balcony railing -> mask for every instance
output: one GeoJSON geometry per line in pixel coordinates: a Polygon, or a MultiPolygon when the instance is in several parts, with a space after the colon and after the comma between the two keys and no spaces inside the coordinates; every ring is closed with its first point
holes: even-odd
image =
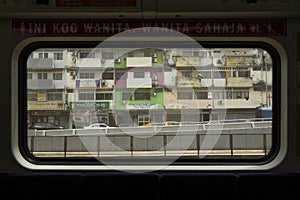
{"type": "Polygon", "coordinates": [[[188,88],[195,87],[201,87],[200,81],[196,79],[179,79],[178,82],[178,87],[190,87],[188,88]]]}
{"type": "Polygon", "coordinates": [[[228,77],[227,80],[227,87],[251,87],[253,86],[252,79],[251,79],[248,77],[228,77]]]}
{"type": "Polygon", "coordinates": [[[131,78],[126,80],[127,88],[152,88],[152,78],[131,78]]]}
{"type": "MultiPolygon", "coordinates": [[[[27,81],[27,85],[28,89],[54,89],[53,80],[51,79],[28,79],[27,81]]],[[[56,89],[60,89],[60,88],[54,88],[56,89]]],[[[63,88],[65,87],[62,87],[61,89],[63,88]]]]}

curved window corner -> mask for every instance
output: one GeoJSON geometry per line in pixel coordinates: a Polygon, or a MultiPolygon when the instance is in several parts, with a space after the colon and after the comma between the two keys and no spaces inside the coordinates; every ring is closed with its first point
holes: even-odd
{"type": "Polygon", "coordinates": [[[150,45],[138,43],[122,43],[102,46],[96,42],[70,42],[56,41],[34,42],[24,47],[18,57],[18,64],[14,74],[17,84],[18,94],[14,101],[18,108],[16,119],[17,133],[13,132],[17,146],[21,154],[32,168],[46,167],[64,169],[105,169],[138,170],[174,169],[178,170],[193,169],[260,169],[269,168],[279,163],[285,148],[286,125],[284,115],[286,95],[283,89],[287,87],[282,66],[286,64],[284,55],[269,43],[243,40],[228,42],[205,41],[190,45],[162,42],[154,42],[150,45]]]}

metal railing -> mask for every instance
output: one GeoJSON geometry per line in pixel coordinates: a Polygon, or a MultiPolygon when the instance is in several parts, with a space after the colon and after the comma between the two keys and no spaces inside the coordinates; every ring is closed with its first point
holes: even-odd
{"type": "Polygon", "coordinates": [[[102,130],[98,129],[76,129],[54,130],[30,130],[28,133],[28,147],[30,152],[37,156],[62,157],[75,156],[116,156],[120,155],[139,156],[155,155],[164,156],[177,154],[198,156],[205,155],[226,155],[230,156],[243,155],[258,155],[262,156],[267,155],[272,145],[272,122],[248,122],[246,123],[208,124],[201,124],[185,126],[149,127],[126,127],[122,128],[114,127],[102,130]]]}

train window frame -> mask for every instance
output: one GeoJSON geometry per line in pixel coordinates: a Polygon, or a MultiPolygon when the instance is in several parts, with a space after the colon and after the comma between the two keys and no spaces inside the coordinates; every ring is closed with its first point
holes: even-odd
{"type": "MultiPolygon", "coordinates": [[[[252,161],[248,160],[235,162],[232,160],[228,162],[221,159],[211,160],[207,160],[203,162],[192,162],[186,160],[165,166],[159,170],[250,170],[248,169],[261,170],[270,169],[276,166],[283,160],[287,150],[287,90],[288,86],[287,77],[287,56],[285,51],[281,44],[275,40],[267,37],[193,37],[194,40],[200,43],[210,43],[210,45],[231,44],[240,45],[245,47],[245,44],[269,48],[277,56],[276,60],[278,69],[273,70],[273,77],[280,81],[275,84],[273,79],[273,102],[275,113],[273,117],[272,134],[272,152],[265,159],[252,161]],[[274,121],[279,123],[274,125],[274,121]]],[[[42,45],[49,44],[54,44],[56,41],[55,47],[62,45],[74,43],[76,47],[81,45],[85,45],[103,41],[107,38],[97,37],[33,37],[25,39],[18,44],[13,53],[11,62],[12,66],[12,130],[11,134],[12,138],[12,152],[17,161],[25,168],[38,170],[42,169],[57,170],[111,170],[111,167],[104,165],[99,165],[99,162],[92,162],[81,160],[67,160],[55,159],[45,160],[34,157],[29,153],[25,143],[27,134],[22,134],[25,129],[26,109],[21,108],[27,108],[27,101],[24,101],[24,91],[19,91],[22,89],[22,85],[26,85],[27,76],[25,76],[24,61],[23,55],[28,55],[29,49],[36,49],[42,45]]],[[[118,169],[131,170],[155,170],[158,166],[149,164],[147,165],[125,165],[118,166],[118,169]]],[[[134,38],[135,42],[144,39],[134,38]]],[[[132,38],[128,38],[129,42],[132,39],[132,38]]]]}

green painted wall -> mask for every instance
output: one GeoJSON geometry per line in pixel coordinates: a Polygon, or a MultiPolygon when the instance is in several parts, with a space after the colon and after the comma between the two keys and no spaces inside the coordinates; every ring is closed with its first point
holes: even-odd
{"type": "MultiPolygon", "coordinates": [[[[164,99],[164,95],[163,92],[156,92],[156,96],[151,95],[150,98],[150,100],[134,100],[134,94],[132,94],[133,96],[133,100],[127,100],[125,104],[122,104],[122,93],[125,92],[129,92],[134,93],[134,91],[129,89],[124,89],[120,90],[116,90],[115,93],[115,109],[126,109],[126,104],[157,104],[159,105],[159,108],[163,108],[164,99]]],[[[155,89],[153,88],[149,89],[139,89],[139,91],[150,91],[151,94],[154,93],[155,89]]]]}

